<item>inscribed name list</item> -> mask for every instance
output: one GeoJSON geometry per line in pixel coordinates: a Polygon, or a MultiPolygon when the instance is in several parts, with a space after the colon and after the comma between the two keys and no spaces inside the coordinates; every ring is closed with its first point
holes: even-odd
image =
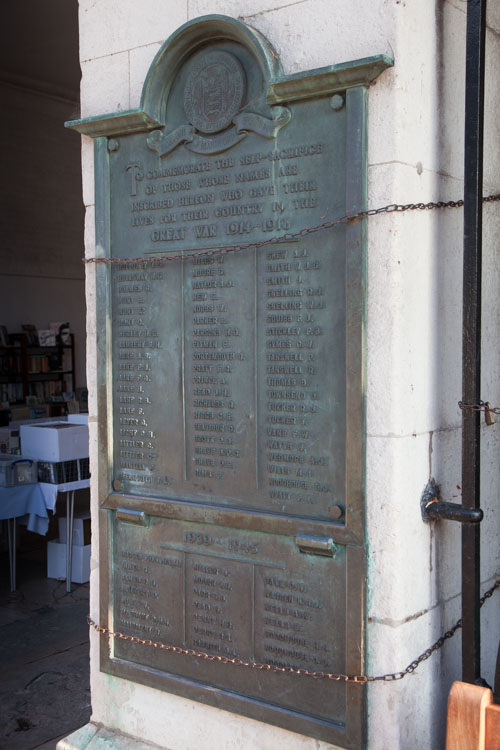
{"type": "Polygon", "coordinates": [[[162,160],[147,146],[145,134],[128,136],[111,155],[111,219],[112,255],[116,258],[148,257],[149,263],[121,263],[113,266],[112,280],[114,443],[114,475],[126,493],[222,504],[230,507],[264,509],[316,518],[329,518],[329,506],[343,502],[345,487],[345,228],[298,234],[344,212],[344,154],[340,127],[331,132],[326,117],[333,114],[327,98],[315,103],[326,114],[311,121],[303,104],[295,104],[291,121],[273,140],[250,133],[243,141],[222,154],[195,155],[182,145],[162,160]],[[234,253],[233,247],[250,245],[234,253]]]}

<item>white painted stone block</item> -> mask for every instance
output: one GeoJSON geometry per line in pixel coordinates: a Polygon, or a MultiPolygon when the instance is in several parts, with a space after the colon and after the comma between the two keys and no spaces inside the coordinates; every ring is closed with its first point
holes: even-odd
{"type": "MultiPolygon", "coordinates": [[[[91,265],[86,265],[86,295],[87,317],[87,385],[89,393],[89,416],[96,416],[96,403],[95,399],[96,389],[96,337],[95,294],[95,266],[91,265]]],[[[91,452],[92,446],[93,434],[89,420],[89,444],[91,452]]],[[[97,456],[90,452],[90,461],[92,466],[93,459],[97,456]]],[[[92,477],[95,475],[92,469],[92,477]]]]}
{"type": "MultiPolygon", "coordinates": [[[[442,648],[423,661],[413,673],[396,682],[371,682],[368,687],[368,750],[406,750],[413,747],[432,748],[444,748],[444,738],[448,693],[453,681],[461,679],[461,632],[459,629],[452,638],[446,640],[442,648]],[[422,721],[424,716],[431,717],[431,721],[422,721]]],[[[403,670],[461,618],[461,601],[459,595],[433,608],[417,619],[411,619],[395,628],[382,623],[369,623],[368,628],[368,642],[369,646],[368,673],[374,676],[403,670]]],[[[498,644],[498,623],[500,615],[498,596],[488,600],[481,611],[483,666],[483,677],[493,685],[496,655],[498,644]]],[[[481,588],[489,588],[493,580],[481,588]]]]}
{"type": "MultiPolygon", "coordinates": [[[[390,35],[392,8],[388,5],[367,4],[361,0],[353,2],[338,2],[333,6],[330,0],[306,0],[306,2],[285,4],[280,8],[248,18],[249,25],[257,29],[266,36],[273,45],[280,57],[284,70],[288,74],[379,54],[391,55],[390,35]],[[366,19],[366,26],[361,27],[354,19],[363,15],[366,19]]],[[[241,15],[245,21],[246,15],[242,6],[241,15]]],[[[235,15],[235,9],[230,14],[235,15]]]]}
{"type": "Polygon", "coordinates": [[[274,750],[278,747],[284,750],[341,750],[336,746],[307,737],[235,714],[136,684],[128,681],[102,674],[93,691],[93,711],[92,720],[98,724],[105,721],[106,727],[140,738],[145,742],[157,742],[161,737],[162,746],[172,750],[249,750],[274,750]]]}
{"type": "MultiPolygon", "coordinates": [[[[368,385],[367,426],[369,435],[414,434],[456,424],[459,417],[457,405],[461,395],[461,342],[462,208],[377,215],[368,219],[367,380],[368,385]]],[[[375,208],[394,203],[411,203],[460,198],[462,192],[461,183],[435,174],[419,166],[392,164],[369,167],[368,207],[375,208]]]]}
{"type": "Polygon", "coordinates": [[[130,107],[134,108],[139,106],[144,82],[150,66],[154,58],[162,44],[157,43],[130,50],[130,107]]]}
{"type": "Polygon", "coordinates": [[[97,3],[92,0],[82,0],[79,4],[80,46],[80,61],[86,61],[157,42],[163,41],[179,26],[187,20],[187,0],[176,0],[176,2],[165,2],[165,0],[143,0],[139,3],[121,2],[114,0],[101,0],[97,3]]]}
{"type": "MultiPolygon", "coordinates": [[[[499,510],[498,498],[500,483],[500,464],[498,460],[500,453],[500,434],[498,425],[488,427],[484,423],[481,432],[481,461],[482,465],[481,482],[481,504],[484,514],[484,519],[481,525],[481,579],[500,577],[499,510]]],[[[495,604],[500,605],[500,591],[495,604]]]]}
{"type": "Polygon", "coordinates": [[[75,750],[78,748],[87,748],[90,742],[94,739],[100,729],[93,724],[90,723],[72,733],[66,738],[57,743],[56,750],[75,750]]]}
{"type": "Polygon", "coordinates": [[[81,117],[87,117],[129,109],[129,62],[128,51],[120,54],[110,55],[81,63],[82,72],[81,89],[81,117]]]}
{"type": "Polygon", "coordinates": [[[82,180],[83,202],[86,207],[94,204],[95,200],[94,169],[94,140],[88,136],[82,135],[81,140],[82,154],[81,152],[82,174],[82,180]]]}
{"type": "Polygon", "coordinates": [[[265,14],[275,10],[295,4],[302,4],[310,0],[292,0],[288,2],[285,0],[218,0],[216,11],[214,9],[214,5],[213,0],[189,0],[188,6],[189,18],[192,19],[199,16],[211,14],[215,12],[244,20],[250,19],[257,15],[265,14]]]}
{"type": "Polygon", "coordinates": [[[486,38],[485,59],[485,89],[484,112],[484,152],[486,156],[484,160],[484,183],[489,186],[489,192],[500,192],[500,176],[498,166],[500,162],[500,119],[498,115],[498,82],[500,75],[500,3],[489,3],[488,7],[496,7],[495,15],[498,24],[495,32],[487,31],[486,38]]]}
{"type": "MultiPolygon", "coordinates": [[[[498,624],[500,621],[500,598],[497,591],[492,598],[488,599],[481,610],[481,668],[483,678],[491,685],[495,685],[495,669],[499,638],[498,631],[498,624]]],[[[484,581],[481,587],[482,592],[490,588],[498,578],[498,574],[499,568],[497,567],[497,574],[487,581],[484,581]]]]}
{"type": "Polygon", "coordinates": [[[146,743],[140,740],[125,736],[120,733],[116,733],[105,728],[96,726],[93,722],[89,723],[64,739],[57,744],[57,750],[161,750],[157,744],[146,743]]]}
{"type": "MultiPolygon", "coordinates": [[[[497,344],[500,327],[500,307],[498,303],[498,291],[500,287],[500,265],[498,261],[498,238],[500,234],[500,212],[498,203],[486,204],[483,210],[483,264],[482,297],[483,306],[482,321],[482,381],[481,390],[483,399],[490,402],[494,406],[500,405],[500,381],[498,377],[500,370],[500,348],[497,344]]],[[[500,416],[495,416],[496,423],[500,421],[500,416]]]]}
{"type": "MultiPolygon", "coordinates": [[[[461,524],[449,521],[435,521],[428,525],[431,544],[428,566],[432,566],[433,584],[432,606],[442,606],[442,631],[448,630],[461,617],[461,524]]],[[[498,538],[498,486],[500,482],[500,469],[497,458],[500,450],[497,428],[484,425],[481,430],[481,460],[482,464],[481,505],[485,515],[481,527],[481,593],[485,592],[498,576],[500,569],[498,538]]],[[[439,486],[441,498],[446,501],[461,504],[462,500],[461,481],[461,429],[451,430],[445,429],[432,434],[430,457],[432,475],[439,486]]],[[[483,676],[493,685],[500,616],[500,598],[497,594],[486,602],[481,611],[483,676]]],[[[460,634],[453,642],[454,646],[443,649],[442,656],[445,672],[450,674],[453,679],[461,679],[460,634]]]]}
{"type": "Polygon", "coordinates": [[[466,3],[463,2],[463,0],[445,0],[448,5],[462,12],[465,17],[466,14],[466,3]]]}
{"type": "MultiPolygon", "coordinates": [[[[442,664],[443,652],[441,651],[422,663],[415,672],[398,681],[370,683],[368,690],[368,750],[407,750],[419,747],[432,749],[444,747],[447,694],[453,678],[447,676],[443,679],[442,664]],[[422,720],[431,715],[433,720],[422,720]]],[[[370,675],[379,675],[402,670],[442,635],[441,610],[435,609],[416,619],[411,619],[397,627],[383,624],[368,625],[369,658],[368,671],[370,675]]],[[[443,647],[449,650],[449,641],[443,647]]]]}
{"type": "MultiPolygon", "coordinates": [[[[370,87],[368,99],[368,164],[373,165],[389,165],[397,163],[397,130],[395,126],[397,100],[393,94],[396,78],[396,72],[394,67],[387,69],[370,87]],[[381,135],[382,131],[384,135],[382,139],[381,135]]],[[[416,156],[415,163],[422,160],[422,156],[416,156]]],[[[382,187],[383,183],[377,183],[382,187]]]]}
{"type": "Polygon", "coordinates": [[[429,435],[420,435],[415,437],[367,438],[366,455],[368,554],[368,617],[395,627],[408,617],[414,617],[431,606],[436,572],[430,570],[429,560],[430,550],[430,530],[421,518],[420,497],[429,477],[429,435]]]}
{"type": "Polygon", "coordinates": [[[85,257],[88,258],[96,257],[95,227],[95,208],[93,204],[86,207],[85,214],[85,228],[84,232],[85,250],[85,257]]]}
{"type": "Polygon", "coordinates": [[[395,5],[394,28],[389,38],[391,49],[390,55],[395,61],[394,69],[383,74],[370,89],[369,125],[370,130],[369,147],[370,163],[385,163],[397,161],[409,164],[422,163],[429,169],[458,177],[463,175],[463,127],[465,26],[463,14],[445,2],[439,12],[443,17],[439,24],[435,24],[434,7],[429,3],[403,3],[395,5]],[[428,29],[426,33],[419,33],[424,28],[428,29]]]}
{"type": "Polygon", "coordinates": [[[433,127],[436,134],[436,170],[458,178],[463,178],[464,148],[465,75],[466,18],[462,10],[457,9],[448,3],[444,3],[440,12],[435,54],[435,74],[437,91],[435,115],[430,114],[429,127],[433,127]]]}
{"type": "MultiPolygon", "coordinates": [[[[461,567],[461,524],[447,521],[434,521],[427,525],[429,530],[433,551],[433,557],[431,562],[435,576],[435,601],[440,600],[447,601],[459,596],[461,583],[460,573],[461,567]]],[[[440,496],[445,501],[460,504],[462,500],[461,483],[461,430],[458,426],[455,430],[444,429],[433,433],[430,437],[430,474],[434,479],[440,490],[440,496]]]]}
{"type": "Polygon", "coordinates": [[[500,5],[495,2],[488,2],[487,5],[487,11],[486,16],[487,20],[487,24],[496,34],[500,34],[500,5]]]}

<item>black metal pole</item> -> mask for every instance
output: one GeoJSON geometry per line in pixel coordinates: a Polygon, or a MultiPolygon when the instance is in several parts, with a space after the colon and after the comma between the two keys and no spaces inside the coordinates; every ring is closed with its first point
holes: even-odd
{"type": "MultiPolygon", "coordinates": [[[[482,216],[484,74],[486,13],[486,0],[469,0],[467,8],[465,122],[464,205],[463,296],[462,400],[464,404],[476,404],[480,401],[481,351],[481,264],[482,216]]],[[[480,524],[462,525],[462,680],[473,684],[480,680],[480,524]]],[[[465,408],[462,412],[462,503],[465,508],[480,508],[480,412],[465,408]]]]}

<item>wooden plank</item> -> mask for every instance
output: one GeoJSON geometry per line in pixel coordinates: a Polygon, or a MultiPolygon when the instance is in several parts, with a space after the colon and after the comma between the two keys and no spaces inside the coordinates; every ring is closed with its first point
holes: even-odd
{"type": "Polygon", "coordinates": [[[485,750],[500,750],[500,705],[490,704],[492,705],[487,706],[485,712],[485,750]]]}
{"type": "Polygon", "coordinates": [[[446,750],[490,750],[485,744],[485,716],[486,708],[492,704],[492,693],[489,689],[458,681],[453,684],[449,694],[447,720],[446,750]]]}

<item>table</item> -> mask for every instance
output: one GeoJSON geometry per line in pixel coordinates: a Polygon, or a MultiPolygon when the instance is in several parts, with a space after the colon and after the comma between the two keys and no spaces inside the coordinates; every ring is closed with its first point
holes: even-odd
{"type": "Polygon", "coordinates": [[[55,512],[58,493],[66,494],[67,524],[66,566],[66,592],[71,592],[72,551],[73,539],[74,496],[76,490],[90,488],[90,479],[85,479],[61,484],[43,483],[39,483],[44,500],[45,505],[48,510],[55,512]]]}
{"type": "Polygon", "coordinates": [[[10,581],[11,592],[16,590],[16,519],[27,515],[27,526],[28,530],[44,535],[47,533],[49,521],[47,509],[41,487],[37,482],[33,484],[21,485],[10,487],[0,487],[0,519],[7,520],[8,526],[10,581]]]}

